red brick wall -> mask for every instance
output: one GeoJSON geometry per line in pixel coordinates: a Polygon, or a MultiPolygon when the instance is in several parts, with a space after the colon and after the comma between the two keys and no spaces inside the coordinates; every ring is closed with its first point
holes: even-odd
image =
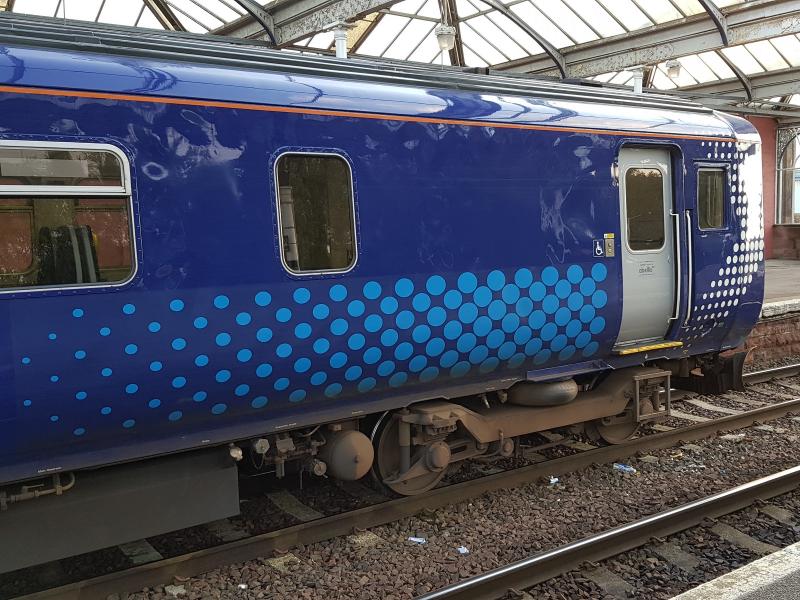
{"type": "Polygon", "coordinates": [[[791,315],[760,321],[755,327],[746,341],[744,346],[746,350],[751,350],[747,360],[747,364],[770,362],[792,356],[800,356],[800,315],[796,313],[791,315]]]}
{"type": "Polygon", "coordinates": [[[795,237],[800,241],[800,228],[790,228],[775,226],[776,190],[776,143],[777,123],[775,119],[767,117],[748,116],[747,118],[757,129],[762,141],[762,161],[763,199],[765,234],[765,258],[798,258],[790,255],[798,250],[794,245],[795,237]],[[784,256],[785,251],[791,256],[784,256]]]}

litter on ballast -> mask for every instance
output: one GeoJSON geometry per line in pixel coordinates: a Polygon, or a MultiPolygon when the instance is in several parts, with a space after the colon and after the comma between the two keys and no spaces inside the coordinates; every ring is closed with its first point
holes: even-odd
{"type": "Polygon", "coordinates": [[[470,554],[469,553],[469,549],[466,547],[462,545],[457,548],[458,553],[462,555],[470,554]]]}
{"type": "Polygon", "coordinates": [[[552,487],[556,485],[560,482],[559,478],[554,476],[550,476],[549,479],[549,486],[552,487]]]}
{"type": "Polygon", "coordinates": [[[408,541],[417,544],[424,544],[427,542],[426,538],[420,537],[411,536],[407,538],[408,541]]]}
{"type": "Polygon", "coordinates": [[[620,472],[630,474],[634,474],[638,471],[635,468],[629,465],[621,463],[613,463],[613,469],[620,472]]]}
{"type": "Polygon", "coordinates": [[[239,585],[238,583],[238,589],[242,590],[246,590],[248,587],[248,585],[244,583],[240,583],[239,585]]]}

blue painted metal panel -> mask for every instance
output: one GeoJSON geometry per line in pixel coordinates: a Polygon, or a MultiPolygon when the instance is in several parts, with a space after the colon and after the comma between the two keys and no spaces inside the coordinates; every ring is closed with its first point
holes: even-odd
{"type": "MultiPolygon", "coordinates": [[[[623,137],[569,129],[593,124],[622,129],[730,136],[731,128],[716,117],[591,106],[558,107],[531,99],[492,99],[485,96],[221,70],[202,66],[152,64],[128,59],[8,49],[0,78],[11,84],[270,103],[304,109],[318,107],[466,119],[556,123],[564,128],[550,131],[256,110],[115,99],[5,93],[0,96],[0,124],[4,138],[112,142],[127,152],[132,165],[141,266],[135,279],[122,289],[9,293],[0,297],[0,382],[0,482],[29,477],[37,473],[132,459],[372,411],[461,388],[525,379],[530,370],[561,368],[599,358],[619,367],[636,359],[611,357],[622,305],[619,258],[593,257],[591,241],[619,231],[618,187],[612,170],[623,137]],[[294,278],[281,268],[271,160],[286,147],[336,150],[352,162],[360,259],[351,274],[294,278]]],[[[690,322],[691,352],[715,351],[749,331],[753,312],[738,320],[734,307],[724,316],[690,322]]],[[[697,295],[708,294],[721,263],[718,248],[698,247],[696,261],[697,295]]],[[[739,161],[736,149],[719,150],[716,142],[667,137],[663,143],[679,145],[687,161],[702,158],[712,147],[739,161]]],[[[760,277],[738,296],[749,305],[760,304],[760,277]]],[[[742,226],[734,219],[724,246],[732,248],[742,226]]],[[[746,263],[761,269],[757,251],[746,263]]],[[[688,350],[669,350],[662,356],[684,356],[688,350]]],[[[626,143],[654,141],[631,134],[626,143]]],[[[690,333],[677,328],[672,337],[683,340],[690,333]]]]}

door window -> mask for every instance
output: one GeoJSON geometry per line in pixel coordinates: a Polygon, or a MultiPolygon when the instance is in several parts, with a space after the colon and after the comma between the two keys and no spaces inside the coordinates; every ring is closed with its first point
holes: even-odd
{"type": "Polygon", "coordinates": [[[626,173],[625,182],[627,234],[628,245],[632,251],[648,251],[657,250],[663,247],[665,240],[664,217],[663,176],[659,169],[653,168],[631,168],[626,173]]]}
{"type": "Polygon", "coordinates": [[[721,169],[703,169],[698,172],[698,189],[697,194],[698,220],[700,229],[719,229],[724,227],[724,204],[723,192],[725,171],[721,169]]]}

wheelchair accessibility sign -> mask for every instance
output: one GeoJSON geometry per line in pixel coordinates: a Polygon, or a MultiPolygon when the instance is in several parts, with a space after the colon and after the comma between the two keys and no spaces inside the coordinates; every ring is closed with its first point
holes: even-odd
{"type": "Polygon", "coordinates": [[[615,255],[615,238],[614,233],[606,233],[602,239],[592,239],[592,253],[593,257],[598,258],[604,257],[613,258],[615,255]]]}

